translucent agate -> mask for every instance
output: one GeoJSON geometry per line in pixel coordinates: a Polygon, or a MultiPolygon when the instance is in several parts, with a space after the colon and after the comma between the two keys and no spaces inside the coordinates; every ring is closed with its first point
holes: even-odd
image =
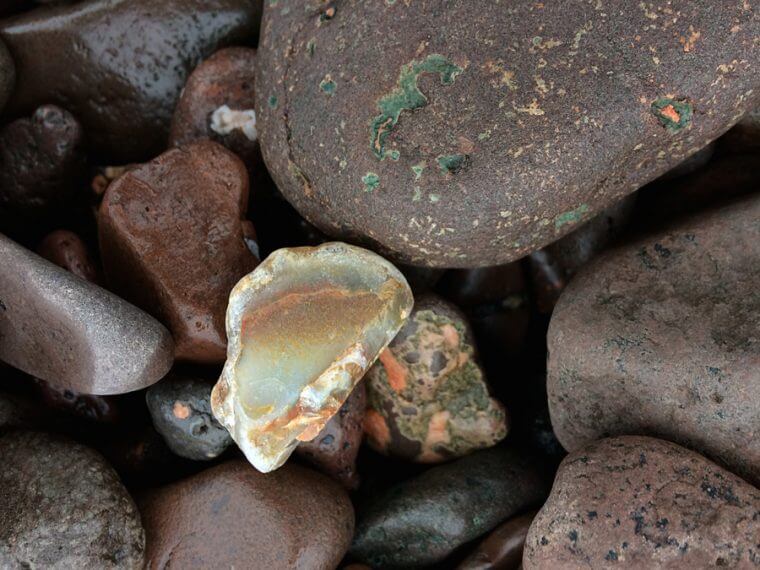
{"type": "Polygon", "coordinates": [[[313,439],[347,399],[352,389],[400,329],[411,312],[413,301],[411,290],[401,272],[382,257],[361,248],[335,242],[315,247],[288,248],[275,251],[251,273],[240,280],[231,292],[226,317],[228,342],[227,359],[221,376],[212,393],[211,400],[214,415],[226,428],[251,463],[263,473],[281,466],[299,443],[313,439]]]}

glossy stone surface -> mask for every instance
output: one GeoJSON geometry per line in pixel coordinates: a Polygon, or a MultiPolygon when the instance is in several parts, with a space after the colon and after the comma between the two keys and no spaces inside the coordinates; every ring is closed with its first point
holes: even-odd
{"type": "Polygon", "coordinates": [[[150,162],[132,169],[109,185],[100,208],[98,219],[99,238],[104,269],[110,286],[123,297],[146,310],[168,326],[174,338],[176,359],[213,364],[224,362],[226,350],[224,319],[227,297],[237,281],[256,266],[258,260],[246,246],[245,239],[250,223],[244,219],[248,195],[248,177],[244,166],[236,156],[222,146],[210,141],[202,141],[168,151],[150,162]]]}
{"type": "Polygon", "coordinates": [[[300,442],[296,448],[295,453],[310,462],[319,470],[338,481],[350,490],[355,490],[359,485],[359,476],[356,466],[356,459],[363,437],[363,422],[366,406],[366,393],[365,382],[359,382],[336,414],[332,416],[314,440],[300,442]]]}
{"type": "Polygon", "coordinates": [[[81,445],[59,437],[36,432],[14,432],[0,437],[0,455],[3,459],[0,468],[0,565],[4,568],[92,568],[142,570],[145,550],[145,535],[136,506],[114,471],[99,454],[81,445]]]}
{"type": "Polygon", "coordinates": [[[87,246],[81,238],[73,232],[66,230],[56,230],[45,237],[37,248],[37,253],[44,258],[84,280],[94,283],[100,281],[98,269],[87,246]]]}
{"type": "Polygon", "coordinates": [[[187,77],[196,64],[222,46],[254,37],[256,24],[255,3],[247,0],[86,0],[81,2],[42,7],[0,23],[0,38],[6,42],[16,59],[17,86],[8,106],[11,113],[27,112],[39,105],[52,102],[66,107],[80,119],[88,135],[88,143],[94,152],[122,162],[145,159],[160,152],[165,143],[173,111],[187,77]]]}
{"type": "Polygon", "coordinates": [[[254,94],[254,75],[256,56],[255,49],[235,47],[220,50],[198,65],[189,77],[173,115],[169,139],[169,145],[178,146],[203,138],[209,138],[223,145],[238,155],[249,168],[261,162],[257,133],[254,94]]]}
{"type": "Polygon", "coordinates": [[[572,453],[561,464],[549,498],[532,523],[526,542],[523,563],[525,570],[547,569],[628,568],[663,568],[672,569],[720,567],[750,569],[757,566],[758,513],[760,509],[760,491],[745,481],[693,452],[672,443],[647,437],[626,436],[602,440],[572,453]]]}
{"type": "Polygon", "coordinates": [[[518,570],[521,566],[524,544],[532,521],[536,514],[535,510],[510,519],[491,532],[461,564],[457,566],[457,570],[518,570]]]}
{"type": "Polygon", "coordinates": [[[214,418],[211,411],[210,398],[212,385],[204,380],[186,377],[172,373],[146,391],[146,402],[155,428],[162,436],[171,450],[178,455],[193,460],[209,460],[221,455],[232,442],[228,432],[214,418]]]}
{"type": "Polygon", "coordinates": [[[15,83],[15,66],[12,58],[4,42],[0,39],[0,111],[2,111],[7,101],[12,94],[15,83]]]}
{"type": "Polygon", "coordinates": [[[85,180],[86,166],[83,129],[77,119],[65,109],[52,105],[43,105],[35,110],[30,118],[20,118],[0,129],[0,207],[13,212],[36,213],[69,205],[81,191],[85,180]]]}
{"type": "Polygon", "coordinates": [[[544,498],[549,486],[539,467],[530,460],[511,450],[498,447],[475,453],[446,465],[434,467],[417,477],[400,483],[383,494],[374,497],[359,517],[350,555],[375,568],[398,567],[418,567],[439,562],[461,545],[492,529],[503,520],[536,504],[544,498]]]}
{"type": "Polygon", "coordinates": [[[258,53],[257,119],[264,160],[283,194],[311,222],[330,235],[362,239],[401,262],[440,267],[472,267],[505,263],[522,257],[558,239],[632,191],[664,173],[718,137],[756,105],[760,86],[756,15],[750,2],[733,2],[716,9],[714,0],[674,0],[664,3],[606,0],[599,2],[489,2],[474,9],[470,0],[364,2],[356,0],[327,5],[321,0],[280,0],[266,4],[258,53]]]}
{"type": "Polygon", "coordinates": [[[469,324],[463,314],[453,305],[436,296],[428,295],[418,299],[409,320],[367,374],[368,408],[365,420],[365,432],[372,447],[382,453],[418,462],[435,463],[462,456],[475,450],[495,445],[507,435],[507,418],[504,406],[489,395],[489,389],[482,369],[476,359],[474,340],[469,324]]]}
{"type": "Polygon", "coordinates": [[[320,246],[283,249],[274,252],[253,272],[239,281],[232,291],[227,312],[228,352],[223,373],[212,394],[212,406],[215,416],[226,427],[251,463],[261,471],[270,471],[282,465],[299,442],[312,440],[338,410],[362,376],[399,330],[410,313],[413,301],[411,291],[402,274],[383,258],[367,250],[334,241],[320,246]]]}
{"type": "Polygon", "coordinates": [[[147,387],[161,378],[169,369],[173,361],[173,345],[169,332],[149,315],[100,287],[82,280],[0,235],[0,317],[0,359],[30,374],[77,392],[102,395],[124,393],[147,387]]]}
{"type": "Polygon", "coordinates": [[[345,491],[336,483],[324,476],[299,466],[289,465],[275,473],[263,475],[241,460],[221,464],[194,476],[149,493],[139,501],[147,538],[147,569],[226,568],[261,568],[271,570],[291,570],[295,568],[331,570],[337,567],[349,545],[354,526],[353,508],[345,491]]]}
{"type": "Polygon", "coordinates": [[[566,449],[573,451],[593,440],[611,435],[642,434],[665,438],[695,449],[754,483],[760,483],[760,337],[760,297],[757,292],[760,275],[760,196],[754,194],[729,206],[699,214],[603,254],[577,274],[560,299],[552,318],[547,338],[549,351],[547,385],[552,424],[556,435],[566,449]]]}

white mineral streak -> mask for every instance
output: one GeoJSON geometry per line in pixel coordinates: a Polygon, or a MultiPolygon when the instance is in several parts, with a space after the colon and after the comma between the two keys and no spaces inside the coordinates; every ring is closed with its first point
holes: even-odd
{"type": "Polygon", "coordinates": [[[223,105],[215,110],[211,116],[210,128],[219,135],[227,135],[231,133],[235,130],[241,130],[246,137],[251,141],[257,140],[256,119],[255,111],[251,109],[241,110],[236,110],[230,109],[227,105],[223,105]]]}
{"type": "Polygon", "coordinates": [[[251,463],[262,472],[272,471],[283,464],[299,442],[313,439],[341,406],[357,383],[400,329],[411,311],[413,302],[411,291],[404,277],[392,264],[372,252],[342,243],[334,242],[315,247],[281,249],[273,253],[251,273],[240,280],[231,292],[227,313],[228,355],[222,374],[212,393],[211,402],[214,415],[226,428],[251,463]]]}

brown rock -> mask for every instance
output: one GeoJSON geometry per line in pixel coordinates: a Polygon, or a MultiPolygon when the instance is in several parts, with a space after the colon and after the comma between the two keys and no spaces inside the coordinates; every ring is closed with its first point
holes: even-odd
{"type": "Polygon", "coordinates": [[[237,157],[216,143],[204,141],[166,152],[154,160],[128,172],[109,186],[99,211],[99,236],[105,274],[111,285],[125,298],[144,308],[168,326],[174,335],[176,359],[203,363],[221,363],[226,355],[225,313],[229,292],[237,281],[256,266],[257,261],[244,242],[245,222],[243,218],[247,202],[248,180],[244,166],[237,157]]]}
{"type": "Polygon", "coordinates": [[[755,483],[760,482],[760,343],[760,297],[757,292],[760,276],[760,196],[755,195],[722,209],[698,215],[600,256],[575,277],[557,304],[548,332],[549,359],[547,385],[552,424],[559,440],[570,452],[595,439],[611,435],[642,434],[663,437],[699,451],[755,483]]]}
{"type": "Polygon", "coordinates": [[[257,137],[254,95],[254,74],[256,53],[254,49],[235,47],[220,50],[197,66],[188,79],[173,115],[169,139],[170,146],[179,146],[204,138],[209,138],[225,146],[238,155],[249,168],[260,161],[260,151],[257,137]]]}
{"type": "Polygon", "coordinates": [[[353,509],[347,496],[340,486],[323,476],[298,466],[289,464],[275,472],[263,475],[243,461],[230,461],[154,492],[139,501],[147,536],[147,568],[176,569],[199,568],[264,568],[271,570],[300,568],[332,570],[337,567],[350,543],[354,525],[353,509]]]}
{"type": "Polygon", "coordinates": [[[16,58],[17,84],[7,109],[12,113],[27,112],[39,105],[51,102],[65,106],[80,119],[88,135],[88,143],[93,152],[121,162],[141,160],[154,156],[164,147],[173,111],[190,70],[200,61],[220,47],[252,38],[258,26],[256,3],[245,0],[86,0],[39,8],[0,23],[0,35],[16,58]]]}
{"type": "Polygon", "coordinates": [[[85,243],[77,234],[67,230],[57,230],[47,235],[39,245],[37,249],[38,254],[49,261],[85,280],[94,283],[99,283],[98,271],[85,243]]]}
{"type": "Polygon", "coordinates": [[[356,467],[356,459],[363,437],[363,421],[366,405],[366,390],[364,382],[360,382],[339,410],[328,422],[316,438],[307,442],[301,442],[296,449],[296,453],[311,462],[321,471],[335,479],[349,489],[356,489],[359,485],[359,477],[356,467]]]}
{"type": "Polygon", "coordinates": [[[524,546],[530,525],[537,513],[533,511],[510,519],[492,531],[462,563],[458,566],[458,570],[517,570],[521,564],[524,546]]]}
{"type": "Polygon", "coordinates": [[[86,166],[83,131],[77,119],[69,112],[54,105],[42,105],[30,117],[18,119],[5,126],[0,132],[0,207],[17,212],[37,212],[66,206],[76,198],[76,194],[85,180],[86,166]]]}
{"type": "Polygon", "coordinates": [[[697,454],[672,443],[646,437],[629,436],[602,440],[569,455],[561,464],[549,499],[533,521],[526,541],[523,565],[525,569],[625,568],[667,568],[674,569],[720,567],[743,569],[756,568],[760,561],[757,543],[760,493],[756,488],[697,454]]]}
{"type": "Polygon", "coordinates": [[[83,280],[30,252],[0,234],[0,328],[0,359],[30,374],[77,392],[103,395],[124,393],[144,388],[159,380],[172,365],[173,345],[168,331],[147,314],[107,291],[83,280]]]}

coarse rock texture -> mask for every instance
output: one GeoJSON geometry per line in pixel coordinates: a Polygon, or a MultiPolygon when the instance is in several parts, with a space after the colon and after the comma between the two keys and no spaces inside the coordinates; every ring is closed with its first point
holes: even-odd
{"type": "Polygon", "coordinates": [[[398,567],[416,568],[441,561],[458,547],[490,530],[503,520],[541,501],[546,495],[548,487],[541,469],[534,461],[504,447],[497,447],[477,452],[449,464],[435,467],[415,478],[402,482],[381,495],[375,497],[360,515],[351,551],[352,556],[375,568],[398,567]]]}
{"type": "Polygon", "coordinates": [[[464,267],[500,264],[519,258],[561,237],[632,191],[664,173],[720,135],[757,104],[760,84],[757,17],[749,2],[724,3],[718,11],[713,0],[674,0],[667,3],[536,1],[489,2],[474,10],[470,0],[390,1],[385,2],[280,0],[266,4],[258,53],[257,117],[263,156],[281,192],[310,221],[330,235],[367,242],[405,262],[429,266],[464,267]]]}
{"type": "Polygon", "coordinates": [[[19,118],[0,129],[0,208],[13,214],[20,213],[38,214],[43,211],[54,211],[75,201],[86,179],[86,163],[83,130],[76,118],[66,110],[54,105],[43,105],[35,110],[30,118],[19,118]]]}
{"type": "Polygon", "coordinates": [[[758,546],[758,514],[760,510],[760,491],[748,483],[697,454],[672,443],[646,437],[624,436],[596,442],[569,455],[561,464],[549,498],[532,523],[526,542],[523,563],[524,569],[651,568],[674,569],[723,567],[741,569],[757,568],[760,563],[760,550],[758,546]]]}
{"type": "Polygon", "coordinates": [[[332,242],[316,247],[285,248],[275,251],[253,272],[241,279],[230,294],[226,323],[229,340],[227,360],[221,376],[212,393],[212,408],[215,416],[229,431],[250,462],[260,471],[270,471],[282,465],[300,442],[313,440],[343,404],[367,370],[400,329],[412,310],[412,292],[400,271],[383,258],[369,251],[343,243],[332,242]]]}
{"type": "Polygon", "coordinates": [[[254,77],[256,54],[255,49],[235,47],[219,50],[195,68],[184,87],[172,119],[169,141],[170,146],[179,146],[203,138],[209,138],[225,146],[238,155],[249,168],[260,164],[260,152],[257,134],[254,94],[254,77]]]}
{"type": "Polygon", "coordinates": [[[521,563],[525,541],[532,521],[536,514],[535,510],[510,519],[491,532],[462,563],[457,566],[457,570],[519,570],[521,563]]]}
{"type": "Polygon", "coordinates": [[[0,437],[0,565],[4,568],[49,568],[54,569],[87,568],[142,569],[145,550],[145,536],[137,508],[115,472],[99,454],[81,445],[58,437],[36,432],[14,432],[0,437]]]}
{"type": "Polygon", "coordinates": [[[89,146],[95,153],[123,162],[145,159],[159,153],[165,143],[173,111],[185,81],[196,64],[222,46],[254,39],[257,22],[255,2],[244,0],[87,0],[42,7],[0,22],[0,35],[16,58],[17,86],[7,106],[11,113],[28,112],[38,105],[52,102],[64,106],[80,119],[87,133],[89,146]]]}
{"type": "Polygon", "coordinates": [[[697,215],[600,256],[577,275],[560,298],[547,333],[549,352],[547,386],[552,424],[560,442],[570,452],[595,439],[611,435],[640,434],[663,437],[699,451],[756,484],[760,482],[760,298],[757,287],[760,280],[760,197],[756,194],[724,208],[697,215]]]}
{"type": "Polygon", "coordinates": [[[310,462],[319,470],[338,481],[350,490],[354,490],[360,485],[359,476],[356,466],[356,460],[363,437],[363,422],[366,406],[366,393],[365,382],[359,382],[353,390],[347,400],[313,440],[300,442],[296,448],[295,453],[310,462]]]}
{"type": "Polygon", "coordinates": [[[144,388],[158,381],[171,367],[173,360],[173,345],[169,332],[152,317],[102,288],[85,281],[34,254],[0,234],[0,321],[0,359],[26,372],[62,387],[82,393],[103,395],[124,393],[144,388]]]}
{"type": "Polygon", "coordinates": [[[100,280],[98,269],[86,244],[77,234],[67,230],[57,230],[47,235],[37,247],[37,253],[42,257],[86,281],[96,283],[100,280]]]}
{"type": "Polygon", "coordinates": [[[495,445],[507,435],[507,416],[503,405],[490,396],[482,368],[476,361],[474,339],[467,319],[455,306],[436,296],[427,295],[418,299],[408,321],[367,374],[368,406],[365,422],[365,432],[372,447],[384,454],[424,463],[436,463],[465,455],[475,450],[495,445]]]}
{"type": "Polygon", "coordinates": [[[0,111],[2,111],[6,103],[13,91],[15,84],[15,66],[12,58],[4,42],[0,39],[0,111]]]}
{"type": "Polygon", "coordinates": [[[324,476],[299,466],[289,465],[274,473],[263,475],[244,462],[236,460],[222,464],[182,481],[169,485],[142,498],[139,503],[147,534],[147,569],[228,568],[261,568],[269,570],[334,570],[349,546],[354,526],[354,515],[350,500],[341,487],[324,476]]]}
{"type": "Polygon", "coordinates": [[[202,141],[168,151],[150,162],[131,170],[109,185],[100,208],[98,219],[99,238],[104,269],[110,286],[123,297],[146,310],[168,326],[174,338],[176,359],[185,361],[214,364],[223,362],[226,354],[225,313],[229,293],[237,281],[257,265],[258,260],[247,247],[244,238],[253,233],[251,224],[244,219],[248,196],[248,179],[245,167],[235,155],[217,143],[202,141]]]}
{"type": "Polygon", "coordinates": [[[225,451],[232,441],[227,430],[218,423],[212,414],[210,400],[212,384],[199,378],[184,377],[175,373],[171,373],[146,391],[146,402],[155,428],[162,436],[170,449],[179,456],[194,460],[207,460],[215,458],[225,451]]]}

